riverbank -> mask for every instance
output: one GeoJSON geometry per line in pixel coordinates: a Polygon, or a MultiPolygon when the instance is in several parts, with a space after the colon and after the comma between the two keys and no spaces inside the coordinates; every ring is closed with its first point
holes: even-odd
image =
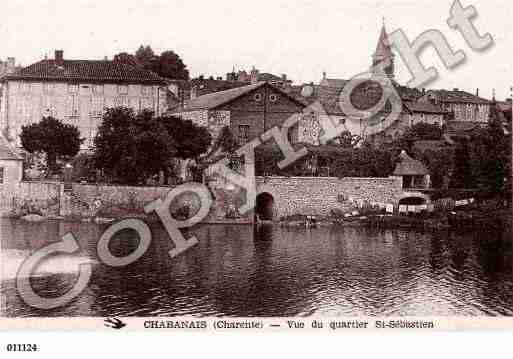
{"type": "Polygon", "coordinates": [[[317,226],[365,227],[375,227],[389,229],[397,229],[438,230],[449,229],[468,230],[485,228],[489,229],[512,228],[513,224],[512,210],[507,208],[500,208],[492,210],[488,209],[483,209],[473,208],[460,210],[429,213],[416,213],[400,215],[396,214],[372,213],[362,215],[355,213],[349,216],[326,216],[322,217],[299,215],[295,215],[283,218],[279,222],[281,226],[288,227],[302,227],[309,228],[317,226]]]}

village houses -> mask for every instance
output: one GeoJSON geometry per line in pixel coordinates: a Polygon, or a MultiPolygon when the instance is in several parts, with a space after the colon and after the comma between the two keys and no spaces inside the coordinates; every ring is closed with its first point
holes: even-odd
{"type": "Polygon", "coordinates": [[[122,106],[131,108],[136,111],[148,109],[161,114],[166,110],[166,84],[163,79],[152,72],[123,63],[106,60],[65,60],[63,51],[56,50],[54,59],[45,59],[3,77],[0,115],[0,127],[4,135],[17,146],[21,145],[19,139],[22,126],[39,122],[44,116],[51,116],[70,124],[77,126],[84,141],[83,148],[90,148],[102,119],[105,108],[122,106]]]}

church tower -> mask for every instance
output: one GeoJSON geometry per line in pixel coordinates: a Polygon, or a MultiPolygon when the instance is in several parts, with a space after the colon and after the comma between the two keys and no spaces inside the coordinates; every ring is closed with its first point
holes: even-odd
{"type": "Polygon", "coordinates": [[[388,36],[386,32],[384,20],[377,45],[376,50],[372,56],[373,75],[378,75],[380,72],[373,68],[384,61],[388,61],[388,65],[383,70],[387,77],[394,80],[394,55],[391,48],[390,44],[388,40],[388,36]]]}

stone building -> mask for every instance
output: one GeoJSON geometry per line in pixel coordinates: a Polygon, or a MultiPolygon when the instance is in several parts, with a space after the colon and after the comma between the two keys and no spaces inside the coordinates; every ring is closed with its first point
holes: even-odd
{"type": "Polygon", "coordinates": [[[248,84],[255,84],[259,82],[266,82],[278,87],[285,88],[291,86],[292,82],[290,79],[288,79],[286,74],[282,74],[281,77],[271,73],[263,73],[254,67],[249,73],[244,70],[240,70],[236,73],[234,68],[231,73],[227,73],[226,80],[230,82],[240,82],[248,84]]]}
{"type": "Polygon", "coordinates": [[[104,60],[65,60],[63,51],[57,50],[54,59],[44,59],[20,70],[1,79],[3,86],[0,113],[0,129],[9,136],[8,140],[13,141],[19,146],[19,136],[23,125],[39,122],[44,116],[52,116],[65,122],[77,126],[84,141],[83,148],[89,148],[100,124],[105,108],[122,106],[131,108],[137,111],[144,109],[153,110],[157,115],[166,111],[166,83],[154,73],[120,62],[104,60]]]}
{"type": "Polygon", "coordinates": [[[0,190],[7,188],[9,185],[20,182],[23,176],[23,160],[9,144],[1,134],[0,137],[0,190]]]}
{"type": "MultiPolygon", "coordinates": [[[[267,130],[275,126],[279,126],[293,115],[300,114],[306,105],[277,87],[265,82],[259,83],[204,95],[185,102],[184,106],[170,113],[185,119],[191,120],[197,124],[208,128],[215,138],[223,127],[229,126],[241,145],[260,135],[267,130]]],[[[295,141],[301,141],[296,132],[295,141]]]]}
{"type": "Polygon", "coordinates": [[[8,57],[5,62],[0,60],[0,78],[2,78],[2,77],[13,73],[20,69],[20,66],[16,66],[14,57],[8,57]]]}
{"type": "Polygon", "coordinates": [[[474,122],[486,124],[488,121],[492,102],[478,96],[478,90],[474,96],[474,94],[454,88],[453,90],[428,90],[419,100],[419,102],[430,103],[434,105],[439,106],[446,112],[448,116],[447,121],[455,121],[474,122]]]}
{"type": "MultiPolygon", "coordinates": [[[[304,96],[306,92],[309,96],[304,99],[311,105],[307,110],[311,115],[311,124],[320,123],[327,120],[336,125],[342,124],[344,129],[355,135],[361,136],[373,141],[381,141],[394,138],[403,133],[406,129],[415,124],[421,122],[443,126],[445,119],[445,112],[439,105],[429,102],[421,102],[417,100],[423,96],[422,90],[407,87],[399,84],[395,81],[394,55],[388,41],[385,27],[383,24],[375,51],[372,55],[372,64],[369,79],[352,90],[350,101],[353,107],[365,112],[375,106],[382,97],[384,91],[391,91],[392,89],[383,88],[378,81],[384,76],[391,85],[394,91],[400,98],[402,105],[400,114],[397,118],[389,119],[390,106],[386,106],[372,116],[368,115],[361,118],[350,116],[344,113],[340,104],[342,91],[349,82],[347,79],[329,78],[325,71],[319,85],[305,85],[310,91],[296,91],[304,96]],[[383,62],[387,64],[381,72],[375,70],[377,65],[383,62]]],[[[312,137],[318,137],[318,133],[312,137]]],[[[291,92],[296,90],[292,87],[291,92]]]]}
{"type": "Polygon", "coordinates": [[[392,176],[402,178],[402,188],[406,190],[419,189],[427,189],[431,187],[430,181],[430,177],[429,172],[425,165],[420,161],[411,158],[404,150],[400,153],[398,162],[392,176]]]}

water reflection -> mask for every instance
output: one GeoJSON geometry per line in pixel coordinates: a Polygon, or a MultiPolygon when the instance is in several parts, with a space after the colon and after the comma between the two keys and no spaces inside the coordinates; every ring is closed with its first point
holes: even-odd
{"type": "MultiPolygon", "coordinates": [[[[355,228],[286,229],[269,225],[257,227],[242,225],[203,225],[191,231],[200,241],[197,246],[177,258],[170,258],[168,252],[173,246],[162,225],[151,225],[153,240],[148,252],[137,262],[123,268],[111,268],[97,261],[96,242],[106,226],[89,223],[27,223],[3,219],[0,223],[2,248],[1,262],[4,275],[1,289],[3,316],[151,316],[198,315],[239,316],[380,315],[513,315],[513,250],[511,233],[425,233],[355,228]],[[14,278],[19,264],[32,250],[56,241],[68,231],[74,232],[82,249],[76,256],[55,258],[44,264],[32,280],[33,286],[41,295],[54,296],[67,291],[77,278],[78,263],[88,261],[94,268],[91,283],[81,296],[65,307],[46,311],[26,307],[16,293],[14,278]]],[[[138,240],[133,232],[120,232],[111,243],[112,253],[124,256],[138,246],[138,240]]]]}

